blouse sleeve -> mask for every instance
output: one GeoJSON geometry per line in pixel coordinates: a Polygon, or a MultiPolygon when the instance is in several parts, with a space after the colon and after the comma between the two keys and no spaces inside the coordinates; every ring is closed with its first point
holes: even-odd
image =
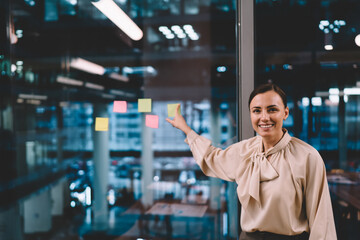
{"type": "Polygon", "coordinates": [[[316,152],[318,154],[310,154],[309,161],[307,165],[306,180],[305,193],[306,207],[306,211],[309,223],[310,231],[310,235],[309,240],[335,240],[337,239],[330,196],[329,191],[325,167],[322,159],[320,155],[316,152]]]}
{"type": "Polygon", "coordinates": [[[231,146],[224,150],[215,147],[211,145],[211,141],[208,139],[199,135],[193,131],[189,132],[185,141],[189,145],[195,160],[205,175],[222,179],[228,181],[235,181],[235,173],[236,167],[235,163],[236,157],[234,151],[231,146]]]}

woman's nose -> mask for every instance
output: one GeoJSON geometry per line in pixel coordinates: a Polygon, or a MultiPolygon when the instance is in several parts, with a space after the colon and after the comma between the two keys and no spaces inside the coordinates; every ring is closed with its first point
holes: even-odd
{"type": "Polygon", "coordinates": [[[264,120],[269,120],[269,114],[267,112],[263,112],[261,116],[261,119],[264,120]]]}

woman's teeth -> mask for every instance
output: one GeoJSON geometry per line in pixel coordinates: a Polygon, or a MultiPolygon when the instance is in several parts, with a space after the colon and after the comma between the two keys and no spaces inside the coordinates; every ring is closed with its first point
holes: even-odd
{"type": "Polygon", "coordinates": [[[264,128],[269,128],[273,126],[272,124],[270,125],[259,125],[259,127],[264,128]]]}

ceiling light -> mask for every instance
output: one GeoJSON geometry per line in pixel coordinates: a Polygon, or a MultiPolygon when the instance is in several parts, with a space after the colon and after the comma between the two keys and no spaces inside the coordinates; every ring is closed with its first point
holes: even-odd
{"type": "Polygon", "coordinates": [[[39,105],[42,103],[40,102],[42,101],[33,99],[29,99],[25,101],[27,102],[26,103],[35,105],[39,105]]]}
{"type": "Polygon", "coordinates": [[[315,94],[316,97],[328,97],[329,96],[329,92],[327,91],[316,91],[315,94]]]}
{"type": "Polygon", "coordinates": [[[64,76],[58,76],[56,80],[58,82],[64,84],[78,86],[82,86],[83,84],[83,82],[79,80],[72,79],[64,76]]]}
{"type": "Polygon", "coordinates": [[[44,100],[47,100],[48,97],[45,95],[40,95],[28,94],[24,94],[22,93],[18,95],[19,98],[28,99],[44,100]]]}
{"type": "Polygon", "coordinates": [[[159,31],[166,35],[167,34],[171,33],[171,31],[168,27],[164,26],[160,26],[159,29],[159,31]]]}
{"type": "Polygon", "coordinates": [[[112,94],[119,95],[123,96],[121,95],[125,95],[125,92],[121,90],[115,90],[114,89],[110,90],[111,95],[112,94]]]}
{"type": "Polygon", "coordinates": [[[114,95],[110,94],[102,94],[103,99],[104,98],[113,99],[116,97],[114,95]]]}
{"type": "Polygon", "coordinates": [[[177,36],[177,37],[181,39],[186,37],[186,34],[182,33],[178,33],[177,36]]]}
{"type": "Polygon", "coordinates": [[[328,50],[333,50],[333,45],[327,44],[329,45],[326,45],[325,44],[324,49],[330,51],[328,50]]]}
{"type": "Polygon", "coordinates": [[[17,66],[15,64],[11,64],[11,72],[15,72],[17,70],[17,66]]]}
{"type": "Polygon", "coordinates": [[[328,20],[322,20],[321,19],[320,24],[324,26],[328,26],[330,24],[328,20]]]}
{"type": "Polygon", "coordinates": [[[310,101],[308,97],[303,97],[302,100],[302,105],[306,107],[307,106],[309,106],[310,101]]]}
{"type": "Polygon", "coordinates": [[[224,66],[218,66],[217,68],[217,72],[224,72],[228,69],[224,66]]]}
{"type": "Polygon", "coordinates": [[[334,95],[339,95],[340,92],[338,88],[330,88],[329,90],[329,94],[334,95]]]}
{"type": "Polygon", "coordinates": [[[311,100],[312,105],[315,106],[321,106],[322,105],[322,101],[321,97],[312,97],[311,100]]]}
{"type": "Polygon", "coordinates": [[[189,31],[193,30],[193,29],[192,25],[188,24],[187,24],[183,26],[183,29],[186,30],[191,30],[189,31]]]}
{"type": "Polygon", "coordinates": [[[81,58],[74,58],[76,59],[72,59],[70,63],[70,67],[80,70],[90,73],[99,75],[103,75],[105,72],[105,68],[99,65],[86,60],[81,58]]]}
{"type": "Polygon", "coordinates": [[[174,39],[175,37],[175,35],[173,34],[167,34],[165,37],[168,39],[174,39]]]}
{"type": "Polygon", "coordinates": [[[126,76],[116,73],[111,73],[110,72],[109,77],[115,80],[126,82],[130,81],[128,80],[130,79],[126,76]]]}
{"type": "Polygon", "coordinates": [[[344,88],[344,94],[347,95],[360,95],[360,88],[344,88]]]}
{"type": "Polygon", "coordinates": [[[92,4],[97,8],[107,17],[126,34],[132,39],[135,40],[139,40],[143,37],[143,33],[142,31],[131,19],[119,6],[112,0],[98,0],[100,1],[92,0],[92,4]]]}
{"type": "Polygon", "coordinates": [[[123,73],[126,74],[138,74],[150,76],[155,76],[157,75],[157,71],[154,67],[150,66],[141,66],[137,67],[124,67],[123,69],[123,73]]]}
{"type": "Polygon", "coordinates": [[[104,86],[92,83],[87,82],[85,85],[85,87],[98,90],[104,90],[104,86]]]}
{"type": "Polygon", "coordinates": [[[172,30],[175,32],[182,31],[182,30],[179,25],[174,25],[171,27],[171,31],[172,30]]]}
{"type": "Polygon", "coordinates": [[[355,38],[355,42],[358,47],[360,47],[360,34],[358,34],[355,38]]]}
{"type": "Polygon", "coordinates": [[[329,99],[332,103],[339,103],[340,98],[339,97],[338,95],[331,95],[330,94],[329,99]]]}

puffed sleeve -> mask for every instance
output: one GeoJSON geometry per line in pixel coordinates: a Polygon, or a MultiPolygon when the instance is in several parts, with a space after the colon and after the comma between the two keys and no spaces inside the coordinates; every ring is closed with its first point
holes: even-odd
{"type": "Polygon", "coordinates": [[[195,160],[205,175],[222,179],[228,181],[235,181],[236,163],[240,156],[237,156],[236,151],[233,145],[224,150],[211,145],[211,141],[208,139],[199,135],[193,131],[189,132],[185,141],[189,145],[195,160]]]}
{"type": "Polygon", "coordinates": [[[308,163],[307,161],[306,176],[305,196],[306,204],[306,211],[309,223],[310,233],[309,240],[335,240],[337,239],[332,208],[331,200],[326,176],[326,172],[324,164],[320,154],[311,152],[309,156],[308,163]]]}

